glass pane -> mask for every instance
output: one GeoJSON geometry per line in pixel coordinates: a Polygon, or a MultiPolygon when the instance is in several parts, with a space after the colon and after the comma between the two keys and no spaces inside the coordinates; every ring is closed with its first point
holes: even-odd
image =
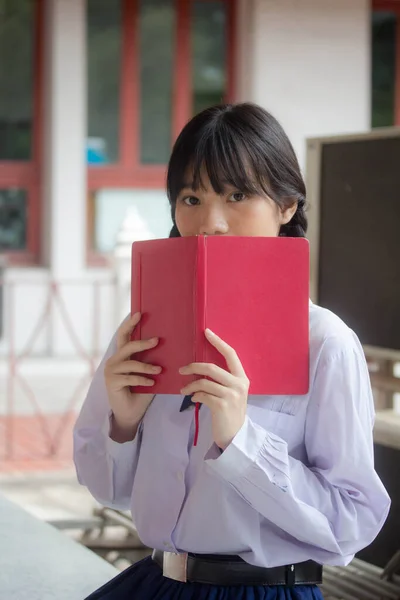
{"type": "Polygon", "coordinates": [[[193,83],[193,109],[194,115],[211,105],[223,102],[226,91],[226,33],[227,19],[225,2],[201,1],[195,1],[193,7],[192,36],[193,83]]]}
{"type": "Polygon", "coordinates": [[[122,28],[121,0],[87,0],[87,9],[88,95],[88,123],[87,162],[92,165],[98,165],[117,162],[119,158],[119,113],[120,91],[121,54],[122,28]]]}
{"type": "Polygon", "coordinates": [[[372,18],[372,127],[394,126],[395,79],[396,32],[396,24],[397,18],[395,14],[390,12],[374,12],[372,18]]]}
{"type": "Polygon", "coordinates": [[[168,161],[172,139],[172,130],[171,126],[172,116],[173,62],[175,27],[175,0],[140,0],[139,46],[140,66],[140,130],[141,163],[148,164],[163,164],[168,161]]]}
{"type": "Polygon", "coordinates": [[[110,253],[114,249],[118,234],[123,226],[129,245],[135,240],[144,239],[151,239],[168,237],[171,225],[170,207],[165,192],[158,190],[131,190],[103,189],[93,193],[89,201],[93,203],[92,209],[93,219],[93,249],[103,253],[110,253]]]}
{"type": "Polygon", "coordinates": [[[0,189],[0,251],[24,250],[26,246],[27,215],[26,196],[25,190],[19,189],[0,189]]]}
{"type": "Polygon", "coordinates": [[[0,5],[0,160],[29,160],[31,156],[33,115],[33,72],[34,2],[30,0],[1,0],[0,5]]]}

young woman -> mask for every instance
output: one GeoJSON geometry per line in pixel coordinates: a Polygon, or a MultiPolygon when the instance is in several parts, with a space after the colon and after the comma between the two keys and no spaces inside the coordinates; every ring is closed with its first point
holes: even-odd
{"type": "MultiPolygon", "coordinates": [[[[75,462],[79,480],[101,504],[131,510],[141,540],[155,551],[152,556],[132,566],[92,595],[89,599],[126,599],[301,600],[320,599],[321,564],[343,565],[375,538],[387,516],[390,500],[374,469],[372,432],[374,408],[367,367],[361,346],[355,334],[333,313],[310,303],[310,392],[305,396],[248,396],[249,383],[237,353],[213,332],[205,331],[206,338],[226,358],[226,371],[211,364],[182,365],[182,374],[199,374],[201,378],[183,388],[181,396],[152,396],[153,376],[160,372],[159,366],[140,363],[131,356],[158,343],[157,339],[130,342],[130,333],[140,320],[140,314],[127,319],[116,333],[96,373],[75,428],[75,462]],[[193,448],[194,420],[193,402],[201,402],[199,441],[193,448]],[[148,385],[150,394],[133,394],[128,387],[148,385]]],[[[278,122],[260,107],[248,104],[218,106],[206,110],[188,122],[175,144],[169,164],[167,186],[173,221],[171,236],[218,235],[233,236],[305,236],[305,187],[292,146],[278,122]]]]}

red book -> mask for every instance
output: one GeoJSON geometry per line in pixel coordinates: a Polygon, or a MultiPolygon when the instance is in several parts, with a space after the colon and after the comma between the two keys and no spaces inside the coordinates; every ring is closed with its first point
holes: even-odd
{"type": "Polygon", "coordinates": [[[134,358],[162,367],[162,373],[155,376],[155,385],[151,388],[135,388],[137,392],[168,394],[179,394],[182,387],[190,382],[192,378],[178,374],[179,368],[194,362],[210,362],[226,368],[225,360],[208,341],[203,333],[206,328],[210,329],[235,349],[250,381],[250,394],[275,395],[307,394],[309,385],[309,245],[306,239],[294,238],[200,236],[135,242],[132,247],[132,313],[142,312],[142,319],[133,335],[133,339],[161,338],[158,346],[134,358]]]}

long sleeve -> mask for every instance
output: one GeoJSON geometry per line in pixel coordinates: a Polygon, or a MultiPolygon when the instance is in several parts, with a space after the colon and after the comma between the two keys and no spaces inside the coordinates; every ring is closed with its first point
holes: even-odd
{"type": "Polygon", "coordinates": [[[308,547],[310,557],[324,564],[347,564],[356,552],[373,541],[386,519],[390,505],[390,499],[374,469],[372,432],[374,415],[373,401],[368,371],[362,349],[355,335],[351,331],[344,344],[341,337],[329,337],[323,344],[311,389],[305,427],[305,446],[308,459],[306,464],[290,456],[285,441],[254,423],[248,417],[233,441],[219,458],[206,460],[207,467],[233,487],[252,508],[290,536],[308,547]]]}
{"type": "Polygon", "coordinates": [[[134,477],[139,453],[141,433],[140,427],[134,440],[121,444],[114,441],[109,437],[110,421],[110,410],[104,378],[104,363],[116,352],[116,336],[114,336],[104,357],[95,374],[74,429],[74,460],[78,479],[81,484],[86,486],[95,499],[101,504],[122,510],[129,509],[134,477]]]}

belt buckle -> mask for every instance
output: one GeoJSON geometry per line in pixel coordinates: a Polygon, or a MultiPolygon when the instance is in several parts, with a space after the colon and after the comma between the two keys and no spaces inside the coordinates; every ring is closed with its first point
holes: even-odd
{"type": "Polygon", "coordinates": [[[179,554],[171,552],[163,552],[163,575],[168,578],[181,582],[186,583],[187,581],[187,565],[188,553],[181,553],[179,554]]]}
{"type": "Polygon", "coordinates": [[[292,564],[286,566],[286,577],[285,575],[286,582],[285,582],[287,586],[294,586],[296,581],[296,568],[294,564],[292,564]]]}

